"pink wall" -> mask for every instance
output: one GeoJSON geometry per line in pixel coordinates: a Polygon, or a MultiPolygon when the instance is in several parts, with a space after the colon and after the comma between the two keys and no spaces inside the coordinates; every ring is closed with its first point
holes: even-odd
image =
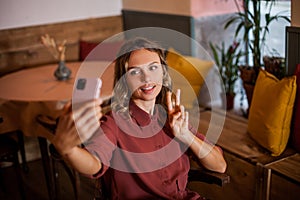
{"type": "Polygon", "coordinates": [[[300,27],[300,1],[298,0],[292,0],[291,3],[291,25],[294,26],[300,27]]]}
{"type": "MultiPolygon", "coordinates": [[[[200,16],[219,15],[228,13],[232,13],[237,11],[237,7],[235,4],[235,0],[146,0],[148,1],[142,0],[122,0],[123,5],[123,9],[139,11],[159,13],[181,15],[198,17],[200,16]]],[[[239,2],[241,0],[236,0],[239,2]]]]}
{"type": "Polygon", "coordinates": [[[239,10],[237,9],[242,9],[241,4],[242,6],[242,4],[240,0],[236,0],[238,4],[238,5],[235,4],[235,0],[191,0],[191,15],[195,17],[203,16],[218,15],[236,12],[239,10]]]}

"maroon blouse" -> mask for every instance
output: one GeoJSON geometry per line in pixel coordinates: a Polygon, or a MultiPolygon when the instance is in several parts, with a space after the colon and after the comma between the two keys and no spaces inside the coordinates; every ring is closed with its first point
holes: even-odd
{"type": "MultiPolygon", "coordinates": [[[[103,164],[101,171],[94,177],[103,176],[106,184],[110,189],[111,199],[201,199],[200,195],[186,188],[188,172],[190,168],[188,153],[188,146],[182,144],[175,139],[170,130],[170,128],[166,122],[166,112],[157,105],[153,116],[150,115],[131,102],[130,105],[130,120],[115,113],[111,112],[102,118],[101,129],[85,144],[88,151],[97,156],[103,164]]],[[[204,139],[203,135],[197,133],[198,138],[204,139]]]]}

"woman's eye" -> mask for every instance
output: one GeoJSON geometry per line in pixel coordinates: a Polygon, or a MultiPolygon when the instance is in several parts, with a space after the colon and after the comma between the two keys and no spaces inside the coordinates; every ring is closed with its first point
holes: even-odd
{"type": "Polygon", "coordinates": [[[149,68],[150,71],[152,71],[156,70],[159,66],[157,65],[150,65],[149,68]]]}
{"type": "Polygon", "coordinates": [[[129,74],[132,75],[136,75],[140,74],[140,70],[136,69],[131,69],[130,71],[129,69],[129,74]]]}

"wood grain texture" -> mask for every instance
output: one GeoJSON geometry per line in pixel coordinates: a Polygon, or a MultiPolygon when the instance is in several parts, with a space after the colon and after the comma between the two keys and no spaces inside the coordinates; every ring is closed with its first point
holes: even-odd
{"type": "Polygon", "coordinates": [[[42,64],[53,63],[57,62],[43,45],[40,40],[40,37],[45,34],[49,34],[50,36],[55,38],[58,43],[62,42],[65,38],[67,40],[66,59],[68,61],[75,61],[79,60],[79,40],[96,41],[100,42],[115,34],[119,33],[123,31],[122,18],[121,16],[113,16],[111,17],[107,17],[90,19],[61,23],[11,29],[3,30],[0,31],[0,76],[24,68],[33,67],[42,64]]]}
{"type": "Polygon", "coordinates": [[[288,179],[289,179],[294,182],[298,183],[299,187],[300,185],[300,154],[298,153],[286,158],[284,158],[276,162],[267,165],[267,168],[270,168],[274,174],[277,174],[288,179]]]}
{"type": "Polygon", "coordinates": [[[247,119],[227,112],[226,117],[224,122],[221,121],[225,113],[217,110],[214,113],[210,111],[204,111],[200,113],[200,120],[198,130],[207,136],[208,129],[219,130],[216,128],[220,128],[221,134],[216,144],[223,149],[225,159],[227,163],[227,168],[226,172],[230,177],[230,183],[222,187],[204,183],[190,183],[188,188],[195,190],[208,199],[241,199],[245,200],[258,199],[263,199],[265,187],[266,180],[261,170],[261,166],[273,169],[272,170],[271,195],[277,197],[272,199],[283,199],[278,197],[283,197],[286,190],[291,192],[286,197],[295,197],[295,191],[299,190],[299,179],[300,159],[299,154],[295,154],[294,150],[288,147],[283,154],[277,157],[272,157],[270,153],[253,140],[247,132],[247,119]],[[280,187],[284,187],[285,190],[280,189],[280,187]]]}

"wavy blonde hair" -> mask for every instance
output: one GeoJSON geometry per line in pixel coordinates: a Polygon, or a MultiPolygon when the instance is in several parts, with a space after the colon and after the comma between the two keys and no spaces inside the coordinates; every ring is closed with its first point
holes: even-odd
{"type": "Polygon", "coordinates": [[[172,84],[171,83],[171,79],[168,73],[168,69],[165,58],[165,51],[156,43],[145,38],[137,37],[138,38],[131,39],[124,43],[119,52],[115,61],[114,87],[114,95],[112,99],[111,106],[112,110],[116,112],[120,113],[124,116],[129,116],[129,103],[131,96],[131,92],[128,87],[125,76],[126,72],[126,65],[128,62],[133,51],[141,49],[145,49],[152,52],[156,52],[158,54],[163,70],[163,79],[162,84],[163,82],[162,88],[160,92],[156,98],[156,103],[161,105],[166,108],[166,95],[167,91],[171,91],[172,84]]]}

